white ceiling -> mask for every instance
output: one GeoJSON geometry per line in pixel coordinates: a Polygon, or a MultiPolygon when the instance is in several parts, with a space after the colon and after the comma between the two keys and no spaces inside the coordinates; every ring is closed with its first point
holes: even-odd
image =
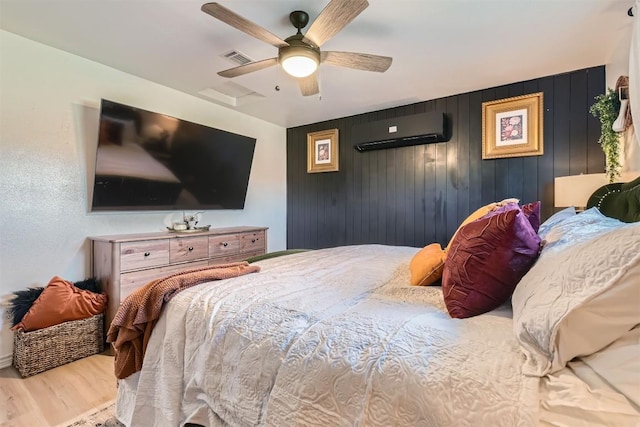
{"type": "MultiPolygon", "coordinates": [[[[232,79],[221,78],[215,73],[236,65],[220,55],[234,48],[257,61],[276,56],[276,48],[234,29],[202,12],[199,7],[206,1],[182,0],[0,0],[0,28],[221,105],[229,105],[200,94],[204,90],[219,87],[231,81],[263,96],[242,98],[246,103],[231,108],[282,126],[290,127],[392,107],[608,63],[621,44],[628,46],[632,21],[625,13],[634,2],[626,0],[369,0],[370,6],[343,30],[321,49],[369,53],[394,57],[394,62],[384,74],[320,65],[320,96],[302,97],[296,84],[276,66],[232,79]]],[[[287,19],[291,11],[301,9],[309,13],[311,23],[329,0],[325,0],[219,0],[221,4],[284,39],[296,31],[287,19]]]]}

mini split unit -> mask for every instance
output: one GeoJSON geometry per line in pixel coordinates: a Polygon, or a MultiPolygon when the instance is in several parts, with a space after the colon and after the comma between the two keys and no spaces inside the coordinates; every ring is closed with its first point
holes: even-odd
{"type": "Polygon", "coordinates": [[[448,134],[447,119],[444,113],[429,112],[379,120],[355,125],[352,128],[354,148],[360,152],[374,150],[448,141],[448,134]]]}

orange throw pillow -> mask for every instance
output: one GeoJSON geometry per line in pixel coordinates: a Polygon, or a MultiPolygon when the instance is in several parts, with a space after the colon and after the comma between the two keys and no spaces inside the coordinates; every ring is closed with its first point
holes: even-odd
{"type": "Polygon", "coordinates": [[[441,278],[444,267],[445,259],[445,254],[439,243],[433,243],[420,250],[412,259],[410,263],[410,270],[411,276],[410,281],[411,285],[418,286],[426,286],[434,283],[441,278]]]}
{"type": "Polygon", "coordinates": [[[55,275],[19,323],[11,329],[15,330],[22,329],[27,332],[48,327],[68,321],[84,319],[104,312],[107,299],[106,294],[98,294],[77,288],[73,284],[55,275]]]}

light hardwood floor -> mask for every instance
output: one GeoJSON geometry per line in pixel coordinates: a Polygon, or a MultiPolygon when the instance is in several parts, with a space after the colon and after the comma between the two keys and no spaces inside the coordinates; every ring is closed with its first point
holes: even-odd
{"type": "Polygon", "coordinates": [[[56,426],[116,398],[116,380],[113,368],[113,357],[106,354],[99,354],[82,359],[24,379],[20,375],[13,367],[0,369],[0,427],[39,427],[56,426]]]}

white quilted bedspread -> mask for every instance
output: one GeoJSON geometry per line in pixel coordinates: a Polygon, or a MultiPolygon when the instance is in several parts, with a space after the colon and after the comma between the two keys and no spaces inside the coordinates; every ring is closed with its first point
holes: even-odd
{"type": "Polygon", "coordinates": [[[510,311],[504,309],[470,319],[451,319],[446,313],[440,287],[409,287],[409,262],[417,248],[365,245],[318,250],[261,261],[261,273],[196,286],[179,294],[166,307],[148,346],[142,371],[119,384],[118,419],[132,426],[177,426],[189,421],[216,426],[519,426],[535,425],[537,406],[537,380],[520,375],[524,358],[513,335],[510,311]]]}

